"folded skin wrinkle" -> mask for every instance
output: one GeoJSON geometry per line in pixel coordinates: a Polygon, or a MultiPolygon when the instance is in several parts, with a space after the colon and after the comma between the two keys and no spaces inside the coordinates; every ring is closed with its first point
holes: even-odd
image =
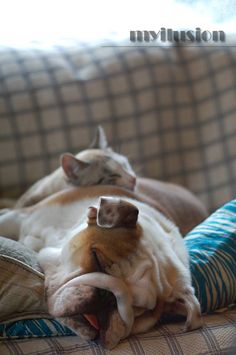
{"type": "Polygon", "coordinates": [[[72,286],[86,285],[104,289],[113,293],[116,298],[118,311],[122,320],[123,320],[126,325],[126,337],[130,333],[133,323],[134,317],[132,305],[133,300],[128,288],[123,282],[123,281],[119,279],[103,273],[94,272],[94,273],[85,274],[75,278],[71,280],[65,284],[54,294],[53,298],[55,301],[57,297],[65,288],[72,286]]]}

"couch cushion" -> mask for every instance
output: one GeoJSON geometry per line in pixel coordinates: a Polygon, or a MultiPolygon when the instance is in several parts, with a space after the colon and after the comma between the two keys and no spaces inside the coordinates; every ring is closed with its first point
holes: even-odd
{"type": "Polygon", "coordinates": [[[110,354],[119,355],[138,355],[142,354],[153,355],[171,355],[175,354],[188,355],[198,355],[203,354],[207,355],[226,354],[232,355],[235,354],[236,338],[235,339],[236,308],[221,314],[208,315],[204,317],[204,328],[189,332],[183,332],[184,323],[166,324],[161,326],[157,325],[152,331],[134,336],[122,341],[111,351],[107,351],[94,342],[87,342],[81,339],[77,336],[50,338],[43,339],[41,338],[36,339],[6,340],[0,342],[0,353],[6,355],[33,355],[38,354],[45,355],[52,354],[79,355],[77,354],[86,355],[110,354]]]}
{"type": "Polygon", "coordinates": [[[0,328],[0,339],[9,338],[42,337],[47,336],[70,335],[74,334],[71,330],[62,325],[48,314],[48,311],[44,293],[44,275],[38,263],[36,253],[17,242],[6,238],[0,237],[0,328]]]}
{"type": "MultiPolygon", "coordinates": [[[[25,264],[26,264],[33,269],[39,272],[42,276],[43,277],[41,268],[37,260],[37,255],[34,251],[29,249],[22,244],[10,239],[2,237],[0,237],[0,256],[4,258],[2,259],[6,261],[8,260],[12,262],[15,261],[15,262],[19,261],[25,264]]],[[[19,264],[20,266],[23,264],[19,264]]]]}
{"type": "Polygon", "coordinates": [[[13,321],[21,319],[49,317],[44,296],[44,276],[37,262],[36,255],[33,251],[29,250],[25,247],[17,242],[1,237],[0,238],[0,300],[0,322],[9,321],[13,321]]]}

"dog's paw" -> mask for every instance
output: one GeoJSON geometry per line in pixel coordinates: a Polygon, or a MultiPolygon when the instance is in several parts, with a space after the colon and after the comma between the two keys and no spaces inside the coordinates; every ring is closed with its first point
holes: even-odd
{"type": "Polygon", "coordinates": [[[166,303],[165,306],[164,313],[170,314],[173,315],[179,315],[184,316],[186,317],[186,321],[183,330],[185,332],[197,329],[201,327],[202,327],[202,321],[200,305],[197,299],[191,290],[186,292],[185,291],[183,295],[182,296],[171,303],[166,303]]]}
{"type": "Polygon", "coordinates": [[[105,348],[110,350],[114,348],[119,342],[119,341],[127,336],[127,329],[124,322],[122,320],[117,310],[115,310],[110,314],[109,324],[108,328],[105,330],[101,330],[100,333],[100,341],[105,348]]]}
{"type": "Polygon", "coordinates": [[[201,327],[202,327],[202,321],[200,304],[198,300],[194,294],[194,290],[191,288],[189,289],[188,289],[184,292],[184,296],[181,300],[183,304],[183,305],[186,309],[186,313],[187,317],[184,329],[184,331],[189,331],[197,329],[201,327]]]}
{"type": "Polygon", "coordinates": [[[196,313],[192,315],[192,316],[189,320],[187,319],[186,323],[185,323],[183,331],[186,332],[194,330],[202,327],[203,325],[202,317],[201,316],[200,312],[196,312],[196,313]]]}

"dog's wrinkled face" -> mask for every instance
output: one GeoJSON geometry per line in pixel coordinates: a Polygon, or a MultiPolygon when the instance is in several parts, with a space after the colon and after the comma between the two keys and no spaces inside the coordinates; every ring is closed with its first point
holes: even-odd
{"type": "Polygon", "coordinates": [[[88,226],[71,239],[67,249],[69,254],[68,263],[72,263],[74,267],[81,269],[81,273],[85,273],[97,271],[106,272],[108,267],[115,263],[119,262],[121,258],[125,258],[135,250],[141,234],[141,227],[137,224],[138,214],[138,209],[131,204],[118,198],[111,198],[105,197],[100,199],[98,209],[91,207],[88,212],[88,226]]]}
{"type": "Polygon", "coordinates": [[[190,274],[186,264],[181,261],[172,244],[169,237],[160,225],[154,223],[154,227],[150,225],[150,221],[147,217],[145,226],[143,216],[138,223],[138,209],[132,204],[119,198],[101,197],[98,207],[90,207],[87,214],[88,219],[87,225],[83,226],[55,256],[55,262],[54,267],[45,268],[48,305],[50,313],[62,321],[85,339],[89,340],[98,338],[105,347],[112,348],[131,333],[143,332],[151,328],[159,319],[163,312],[180,313],[187,316],[186,330],[196,329],[201,325],[200,308],[191,285],[190,274]],[[160,235],[155,241],[155,247],[144,238],[144,233],[152,234],[152,230],[155,236],[160,235]]]}
{"type": "Polygon", "coordinates": [[[54,316],[61,319],[67,325],[86,339],[93,339],[98,337],[103,344],[108,348],[114,347],[119,341],[130,333],[133,322],[132,303],[131,294],[124,282],[107,274],[107,270],[114,264],[127,257],[136,250],[143,229],[137,224],[138,214],[138,209],[133,205],[117,198],[101,198],[98,208],[92,206],[88,211],[88,225],[71,239],[62,252],[62,264],[54,272],[54,277],[46,272],[47,294],[49,312],[54,316]],[[69,276],[57,280],[56,273],[66,268],[70,270],[69,276]]]}

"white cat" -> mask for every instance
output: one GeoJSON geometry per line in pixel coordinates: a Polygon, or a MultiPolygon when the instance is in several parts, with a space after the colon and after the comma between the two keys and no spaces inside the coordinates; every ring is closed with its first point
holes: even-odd
{"type": "Polygon", "coordinates": [[[95,138],[89,149],[87,149],[79,153],[75,156],[69,153],[66,153],[61,156],[61,166],[51,174],[41,179],[30,187],[19,199],[14,207],[18,208],[32,205],[40,201],[46,197],[71,185],[81,186],[104,185],[116,185],[130,190],[134,190],[136,182],[136,176],[127,158],[124,156],[115,152],[109,147],[105,133],[102,127],[98,126],[95,138]]]}

